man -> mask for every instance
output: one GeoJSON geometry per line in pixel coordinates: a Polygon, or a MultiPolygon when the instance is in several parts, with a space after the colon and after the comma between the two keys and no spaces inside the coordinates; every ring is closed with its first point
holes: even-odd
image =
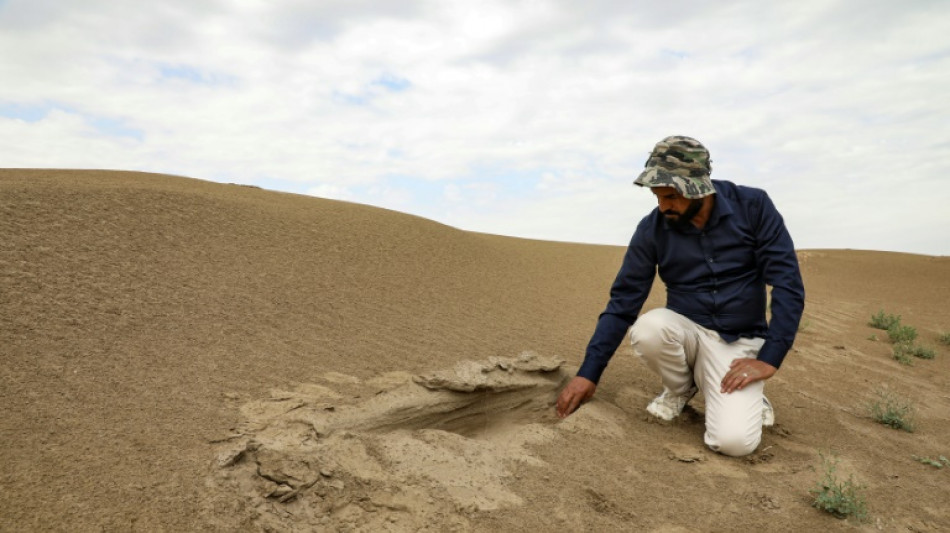
{"type": "Polygon", "coordinates": [[[595,394],[596,386],[609,361],[629,329],[635,354],[662,378],[663,392],[646,407],[648,412],[665,421],[675,419],[698,390],[703,392],[706,405],[704,442],[714,451],[735,457],[752,453],[761,441],[762,426],[774,423],[773,409],[763,394],[764,382],[776,372],[793,343],[804,306],[804,289],[794,248],[782,218],[764,191],[710,178],[711,164],[707,149],[691,137],[671,136],[658,142],[634,184],[650,188],[659,205],[638,224],[611,290],[609,303],[599,319],[579,371],[558,396],[556,410],[562,419],[595,394]],[[639,315],[657,272],[667,288],[667,306],[639,315]],[[766,322],[766,285],[772,286],[771,323],[766,322]]]}

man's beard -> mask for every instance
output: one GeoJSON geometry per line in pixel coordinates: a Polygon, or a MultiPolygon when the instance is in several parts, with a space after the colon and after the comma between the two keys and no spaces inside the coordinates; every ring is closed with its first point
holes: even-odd
{"type": "Polygon", "coordinates": [[[682,230],[689,228],[693,219],[703,206],[703,199],[693,199],[685,211],[681,214],[675,211],[671,210],[664,211],[663,213],[666,217],[667,221],[677,229],[682,230]]]}

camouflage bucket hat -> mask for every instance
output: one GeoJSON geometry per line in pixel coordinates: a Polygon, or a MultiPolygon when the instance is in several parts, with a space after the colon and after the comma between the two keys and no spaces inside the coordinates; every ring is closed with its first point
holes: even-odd
{"type": "Polygon", "coordinates": [[[637,185],[648,187],[674,187],[684,198],[693,199],[705,197],[715,192],[710,179],[711,163],[708,150],[697,140],[684,136],[670,136],[657,143],[645,165],[645,169],[633,183],[637,185]]]}

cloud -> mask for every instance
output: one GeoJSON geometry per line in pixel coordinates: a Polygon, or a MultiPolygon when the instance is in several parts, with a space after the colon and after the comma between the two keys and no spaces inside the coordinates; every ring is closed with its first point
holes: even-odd
{"type": "Polygon", "coordinates": [[[950,44],[941,3],[924,0],[900,4],[808,0],[794,3],[730,2],[680,2],[640,6],[608,0],[581,3],[551,0],[471,2],[461,1],[206,2],[168,2],[146,6],[94,0],[82,3],[12,0],[0,6],[0,77],[18,82],[0,85],[0,154],[9,165],[128,168],[247,183],[280,183],[283,190],[310,191],[406,211],[464,228],[553,239],[625,244],[631,230],[629,207],[649,210],[649,194],[629,186],[655,142],[668,134],[687,134],[701,139],[712,150],[715,177],[768,189],[790,224],[800,247],[865,247],[950,255],[950,242],[936,229],[949,221],[936,206],[950,199],[935,183],[948,174],[950,143],[944,133],[950,112],[944,93],[950,82],[950,44]],[[912,207],[923,189],[935,204],[930,210],[912,207]]]}
{"type": "Polygon", "coordinates": [[[305,194],[323,198],[348,201],[356,201],[356,195],[347,188],[336,185],[328,184],[321,184],[316,186],[310,187],[306,190],[305,194]]]}

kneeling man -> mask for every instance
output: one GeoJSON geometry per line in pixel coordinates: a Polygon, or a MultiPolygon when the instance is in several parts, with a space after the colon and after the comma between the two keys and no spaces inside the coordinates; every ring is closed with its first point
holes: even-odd
{"type": "Polygon", "coordinates": [[[708,150],[691,137],[673,136],[658,142],[635,184],[650,188],[659,205],[639,223],[628,247],[621,268],[611,288],[609,303],[599,319],[579,372],[558,395],[557,416],[564,418],[593,396],[596,386],[613,354],[629,330],[634,352],[660,377],[664,390],[646,407],[650,414],[667,421],[676,418],[699,389],[704,393],[706,408],[705,442],[712,450],[735,457],[752,453],[761,441],[762,426],[774,424],[774,411],[763,393],[764,381],[774,375],[792,345],[804,307],[804,290],[793,242],[777,209],[764,191],[710,178],[711,166],[708,150]],[[667,306],[639,315],[657,273],[667,288],[667,306]],[[771,287],[771,322],[766,321],[767,285],[771,287]]]}

